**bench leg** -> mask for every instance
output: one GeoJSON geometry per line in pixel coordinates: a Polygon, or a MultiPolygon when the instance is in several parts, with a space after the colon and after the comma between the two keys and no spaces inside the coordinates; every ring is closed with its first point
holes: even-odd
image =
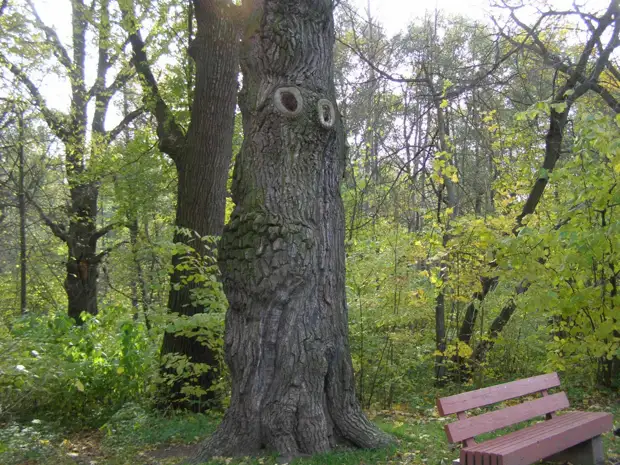
{"type": "Polygon", "coordinates": [[[597,436],[589,440],[584,442],[562,452],[545,459],[546,461],[557,462],[564,462],[568,461],[575,465],[604,465],[604,453],[602,440],[601,436],[597,436]]]}

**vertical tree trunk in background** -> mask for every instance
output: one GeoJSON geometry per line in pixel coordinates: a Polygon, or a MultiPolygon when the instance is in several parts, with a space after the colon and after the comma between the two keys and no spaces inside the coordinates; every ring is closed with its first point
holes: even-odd
{"type": "MultiPolygon", "coordinates": [[[[172,112],[160,94],[157,82],[149,64],[146,49],[135,14],[133,1],[121,5],[122,14],[130,26],[127,30],[134,54],[133,63],[142,80],[144,90],[152,104],[151,110],[156,119],[160,150],[169,155],[175,163],[178,176],[178,193],[175,226],[197,232],[201,236],[220,236],[223,227],[226,201],[226,186],[232,153],[232,145],[239,62],[239,7],[230,0],[193,0],[187,14],[195,13],[197,24],[197,35],[190,45],[189,52],[195,63],[195,88],[188,82],[188,95],[193,95],[190,126],[186,134],[176,121],[172,112]]],[[[163,372],[167,372],[166,359],[168,354],[179,354],[187,357],[191,362],[208,364],[212,369],[200,376],[199,383],[202,390],[209,391],[206,395],[187,397],[181,393],[183,382],[174,383],[169,393],[177,405],[197,410],[208,408],[213,395],[209,390],[218,376],[216,352],[196,338],[165,333],[161,351],[163,372]]],[[[169,312],[189,316],[210,311],[192,299],[192,292],[199,284],[193,282],[189,285],[178,286],[182,274],[176,269],[171,276],[171,288],[168,301],[169,312]]],[[[199,239],[177,232],[173,241],[187,244],[199,254],[208,253],[199,239]]],[[[193,17],[188,17],[188,34],[193,34],[193,17]]],[[[184,257],[177,256],[172,260],[175,268],[184,257]]]]}
{"type": "Polygon", "coordinates": [[[25,159],[24,155],[25,149],[25,139],[23,115],[23,110],[18,114],[18,131],[19,145],[18,149],[19,163],[18,167],[19,171],[18,202],[20,223],[19,227],[20,255],[20,311],[23,316],[27,311],[27,262],[26,225],[26,206],[24,170],[25,159]]]}
{"type": "Polygon", "coordinates": [[[0,49],[0,63],[9,70],[29,93],[34,106],[38,109],[50,130],[65,145],[64,164],[70,199],[64,223],[55,222],[45,214],[41,208],[33,202],[40,216],[56,237],[63,241],[67,247],[66,275],[64,285],[68,302],[68,315],[81,324],[81,312],[97,315],[97,279],[99,265],[109,251],[97,252],[97,241],[113,228],[113,224],[96,230],[97,215],[98,181],[95,174],[88,172],[87,160],[96,156],[98,151],[107,146],[141,111],[135,111],[122,120],[117,127],[109,131],[104,130],[105,118],[110,101],[114,95],[130,78],[130,74],[118,73],[112,84],[106,86],[106,77],[114,61],[109,59],[109,50],[115,48],[110,39],[109,0],[100,0],[87,7],[83,0],[71,0],[71,47],[65,47],[56,32],[45,24],[34,10],[32,23],[45,39],[53,54],[64,69],[71,88],[70,111],[65,114],[49,108],[40,90],[23,68],[11,62],[10,58],[0,49]],[[98,62],[96,66],[96,79],[91,88],[87,89],[86,55],[87,29],[96,7],[99,23],[93,23],[98,43],[98,62]],[[87,108],[94,100],[90,137],[87,137],[89,120],[87,108]]]}
{"type": "MultiPolygon", "coordinates": [[[[190,48],[190,53],[195,61],[196,71],[196,83],[189,130],[186,136],[184,153],[175,158],[178,176],[178,192],[175,224],[177,228],[186,228],[196,232],[201,236],[220,236],[223,230],[226,202],[226,186],[232,155],[232,146],[239,63],[238,26],[231,7],[227,1],[196,1],[197,35],[190,48]]],[[[177,353],[187,356],[192,362],[208,364],[212,369],[200,375],[199,382],[202,389],[208,390],[219,376],[216,353],[196,338],[165,332],[161,355],[177,353]]],[[[189,316],[209,310],[191,301],[191,291],[196,284],[174,287],[179,281],[182,273],[175,271],[171,277],[171,287],[168,302],[170,312],[189,316]]],[[[188,244],[200,254],[208,253],[197,238],[177,232],[173,241],[188,244]]],[[[182,405],[196,411],[209,408],[208,401],[214,398],[213,391],[182,405]]],[[[183,385],[179,381],[172,388],[172,400],[186,397],[179,393],[183,385]]],[[[178,265],[182,257],[176,255],[172,265],[178,265]]]]}
{"type": "Polygon", "coordinates": [[[352,364],[349,350],[347,311],[345,298],[344,213],[339,189],[345,166],[344,133],[335,104],[332,63],[334,36],[331,0],[266,0],[249,2],[251,12],[242,52],[243,88],[240,98],[245,138],[236,162],[232,192],[236,207],[222,237],[219,256],[225,290],[230,304],[226,319],[225,354],[231,373],[233,389],[230,406],[218,430],[202,447],[194,462],[199,463],[209,457],[251,454],[265,447],[286,457],[330,451],[340,440],[361,447],[380,447],[390,439],[366,419],[355,396],[352,364]]]}
{"type": "MultiPolygon", "coordinates": [[[[436,355],[435,360],[435,374],[436,382],[440,384],[444,383],[447,370],[445,353],[447,346],[445,304],[445,286],[449,276],[448,271],[448,264],[442,261],[439,265],[440,269],[439,274],[439,278],[441,285],[436,298],[435,309],[435,327],[436,349],[440,354],[436,355]]],[[[444,187],[447,194],[446,204],[448,208],[452,209],[451,213],[447,215],[444,233],[442,239],[442,245],[445,249],[448,245],[450,238],[451,220],[457,216],[458,202],[455,184],[449,176],[443,175],[443,182],[442,193],[444,187]]],[[[441,107],[439,100],[435,100],[435,108],[437,115],[437,135],[439,143],[439,148],[442,154],[440,157],[447,165],[451,162],[446,155],[448,151],[447,137],[449,136],[444,111],[441,107]]],[[[441,223],[441,212],[443,200],[440,193],[439,199],[438,212],[438,222],[441,223]]],[[[433,95],[435,94],[434,87],[430,85],[431,91],[433,95]]],[[[430,76],[428,82],[432,82],[430,76]]]]}
{"type": "Polygon", "coordinates": [[[135,275],[131,282],[131,294],[132,306],[134,309],[134,320],[138,320],[141,307],[146,328],[150,333],[151,327],[150,319],[148,315],[149,305],[148,301],[147,284],[145,280],[141,257],[139,255],[139,246],[138,242],[139,224],[137,217],[132,218],[134,219],[129,220],[128,227],[130,234],[130,241],[135,271],[135,275]]]}
{"type": "Polygon", "coordinates": [[[130,238],[130,245],[132,254],[133,262],[135,266],[135,273],[132,277],[130,282],[131,296],[131,304],[134,310],[134,320],[138,320],[140,304],[139,287],[142,280],[142,275],[141,266],[139,261],[137,252],[138,234],[138,229],[139,227],[137,217],[132,219],[128,218],[128,226],[130,238]]]}
{"type": "Polygon", "coordinates": [[[97,257],[97,240],[92,240],[96,231],[96,225],[98,190],[96,186],[90,183],[81,183],[70,187],[71,205],[71,219],[69,223],[68,242],[68,254],[66,266],[67,273],[64,284],[68,299],[68,315],[73,318],[79,323],[82,321],[80,316],[83,311],[95,316],[98,312],[97,295],[99,265],[102,257],[97,257]]]}
{"type": "MultiPolygon", "coordinates": [[[[97,299],[97,287],[99,260],[96,251],[97,240],[95,236],[97,215],[98,183],[87,181],[86,166],[87,144],[86,135],[88,121],[87,112],[88,99],[86,87],[86,32],[87,26],[86,7],[83,0],[72,0],[72,26],[73,66],[70,79],[72,90],[69,136],[66,144],[65,164],[70,190],[70,198],[69,227],[67,240],[68,254],[66,266],[67,272],[64,284],[68,299],[68,314],[79,323],[81,319],[80,315],[83,311],[95,316],[98,312],[97,299]]],[[[102,8],[107,12],[107,2],[102,8]]],[[[103,131],[103,120],[100,125],[103,131]]]]}

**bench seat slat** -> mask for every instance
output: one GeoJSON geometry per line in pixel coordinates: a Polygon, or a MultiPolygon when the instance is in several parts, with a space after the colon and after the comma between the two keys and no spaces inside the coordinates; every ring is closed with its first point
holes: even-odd
{"type": "Polygon", "coordinates": [[[569,448],[600,435],[609,430],[613,427],[613,417],[610,413],[590,412],[589,418],[583,419],[579,422],[575,423],[544,437],[539,437],[522,447],[509,449],[502,451],[502,457],[501,461],[502,465],[519,465],[525,463],[531,463],[558,453],[569,448]]]}
{"type": "Polygon", "coordinates": [[[484,442],[471,447],[462,449],[463,455],[462,463],[469,465],[474,463],[474,456],[479,455],[487,458],[489,465],[495,465],[499,463],[500,451],[507,447],[512,443],[524,440],[530,438],[540,436],[547,431],[559,430],[580,420],[586,412],[571,412],[566,414],[562,415],[551,421],[545,421],[484,442]]]}
{"type": "Polygon", "coordinates": [[[511,399],[538,392],[555,387],[560,386],[560,381],[557,373],[551,373],[489,387],[438,399],[437,406],[440,415],[445,416],[451,414],[489,405],[511,399]]]}
{"type": "Polygon", "coordinates": [[[474,458],[478,455],[485,457],[483,463],[503,465],[519,465],[532,463],[550,456],[599,435],[612,428],[613,416],[607,413],[579,412],[571,412],[555,418],[479,444],[463,450],[465,458],[463,463],[468,465],[476,463],[474,458]]]}
{"type": "Polygon", "coordinates": [[[507,435],[507,440],[493,446],[484,452],[495,458],[500,464],[504,453],[509,450],[513,450],[516,444],[524,444],[534,442],[556,432],[561,432],[585,419],[584,412],[576,412],[576,414],[563,415],[562,421],[547,422],[541,423],[536,427],[525,428],[525,434],[519,435],[507,435]]]}
{"type": "Polygon", "coordinates": [[[569,407],[569,402],[564,392],[562,392],[534,400],[462,420],[446,425],[445,428],[448,439],[451,443],[457,442],[506,427],[552,412],[569,407]]]}
{"type": "Polygon", "coordinates": [[[525,463],[532,463],[536,461],[550,456],[574,446],[580,443],[591,439],[609,430],[613,427],[613,419],[612,414],[596,412],[589,412],[589,415],[579,421],[566,426],[547,435],[530,439],[530,441],[522,444],[516,444],[511,448],[507,448],[501,452],[501,465],[519,465],[525,463]]]}
{"type": "Polygon", "coordinates": [[[586,412],[572,412],[557,417],[552,421],[546,421],[512,432],[512,433],[495,438],[465,449],[469,451],[478,451],[493,452],[508,443],[514,439],[518,439],[536,434],[541,430],[561,425],[566,422],[571,422],[577,420],[580,415],[586,412]]]}

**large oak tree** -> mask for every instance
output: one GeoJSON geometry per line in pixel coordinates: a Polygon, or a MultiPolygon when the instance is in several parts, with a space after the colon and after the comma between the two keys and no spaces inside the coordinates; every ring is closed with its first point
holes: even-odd
{"type": "Polygon", "coordinates": [[[232,402],[218,431],[204,445],[196,461],[215,455],[251,454],[263,448],[272,449],[286,457],[329,451],[340,441],[369,449],[389,443],[389,438],[366,419],[355,396],[353,372],[349,348],[345,288],[344,213],[339,189],[345,166],[345,136],[336,103],[333,79],[333,48],[334,42],[333,3],[329,0],[268,0],[245,2],[250,12],[241,52],[243,88],[239,98],[243,117],[244,141],[234,169],[233,197],[236,207],[222,237],[219,255],[225,290],[230,304],[226,319],[225,352],[232,379],[232,402]]]}

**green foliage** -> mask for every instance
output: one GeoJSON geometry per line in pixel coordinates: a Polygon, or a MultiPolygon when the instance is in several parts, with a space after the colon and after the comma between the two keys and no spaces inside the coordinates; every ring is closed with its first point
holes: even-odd
{"type": "Polygon", "coordinates": [[[395,403],[405,402],[417,393],[424,392],[432,381],[427,375],[432,366],[431,356],[433,343],[433,315],[430,305],[433,294],[432,285],[416,271],[412,263],[426,252],[421,244],[416,244],[415,236],[392,224],[383,221],[376,223],[373,229],[366,234],[358,234],[356,238],[349,242],[347,264],[347,281],[350,330],[349,334],[356,377],[357,393],[363,405],[368,407],[375,403],[387,407],[395,403]]]}
{"type": "MultiPolygon", "coordinates": [[[[601,408],[600,392],[611,392],[612,402],[620,383],[620,301],[618,296],[620,123],[598,99],[586,93],[571,109],[560,160],[553,171],[542,167],[550,114],[566,110],[566,104],[548,98],[565,77],[544,66],[530,53],[517,54],[499,65],[482,85],[475,84],[486,69],[477,65],[508,51],[512,44],[495,37],[487,25],[438,13],[415,20],[403,33],[390,38],[374,19],[365,20],[340,8],[335,77],[340,108],[349,133],[348,168],[342,192],[346,210],[347,278],[350,341],[357,393],[365,408],[397,409],[376,415],[383,428],[397,436],[402,444],[392,449],[368,452],[337,451],[302,463],[442,464],[454,458],[432,406],[434,396],[557,369],[573,398],[592,410],[601,408]],[[548,182],[542,201],[515,234],[512,229],[534,182],[548,182]],[[467,343],[458,337],[466,313],[473,303],[476,319],[467,343]],[[446,347],[439,349],[436,333],[438,304],[443,302],[446,347]],[[438,392],[434,377],[435,364],[447,368],[446,386],[438,392]],[[391,83],[378,70],[414,78],[411,82],[391,83]],[[515,308],[500,331],[492,331],[504,308],[515,308]],[[447,204],[448,185],[456,186],[458,206],[447,204]],[[497,284],[480,300],[484,280],[497,279],[497,284]],[[439,142],[440,114],[446,121],[445,140],[439,142]],[[489,344],[488,354],[476,359],[477,350],[489,344]]],[[[169,398],[161,399],[162,385],[182,384],[181,393],[189,399],[204,395],[197,378],[213,369],[219,374],[213,389],[225,406],[230,384],[223,361],[223,324],[227,303],[218,279],[214,238],[200,238],[190,231],[182,232],[197,245],[173,244],[176,171],[172,161],[157,151],[157,135],[148,118],[140,117],[112,144],[97,136],[88,137],[87,171],[70,182],[98,181],[97,228],[111,223],[119,226],[100,240],[99,251],[116,246],[102,263],[99,284],[100,314],[76,328],[66,317],[64,288],[66,247],[51,234],[31,205],[28,212],[28,314],[19,317],[15,190],[12,186],[15,152],[3,149],[0,160],[0,393],[0,462],[10,464],[32,459],[52,463],[74,463],[63,444],[71,430],[101,427],[102,445],[111,463],[133,463],[138,449],[161,443],[192,442],[213,430],[218,418],[174,412],[165,417],[150,410],[154,400],[169,406],[169,398]],[[163,332],[196,338],[219,355],[216,367],[195,363],[177,354],[159,355],[163,332]],[[194,305],[208,310],[194,315],[169,314],[166,309],[170,274],[179,276],[174,288],[189,291],[194,305]]],[[[188,3],[137,1],[136,10],[142,24],[161,93],[181,126],[188,128],[195,66],[188,54],[188,3]]],[[[28,115],[27,177],[33,199],[54,221],[67,223],[67,181],[62,152],[37,116],[28,115]]],[[[68,74],[50,61],[56,52],[24,4],[13,4],[0,17],[0,45],[32,75],[68,74]]],[[[569,29],[564,23],[540,33],[552,54],[575,58],[580,45],[565,39],[569,29]]],[[[125,67],[120,12],[114,10],[110,60],[125,67]]],[[[620,88],[612,73],[606,73],[600,84],[616,98],[620,88]]],[[[213,463],[275,463],[273,456],[256,459],[217,459],[213,463]]],[[[86,12],[90,36],[97,37],[98,9],[86,12]]],[[[242,119],[236,114],[233,144],[237,153],[242,141],[242,119]]],[[[12,128],[2,125],[3,148],[14,146],[12,128]]],[[[131,107],[140,105],[128,91],[123,97],[131,107]]],[[[235,205],[227,198],[227,219],[235,205]]],[[[521,33],[515,40],[531,40],[521,33]]]]}
{"type": "Polygon", "coordinates": [[[221,418],[215,414],[197,415],[189,413],[175,412],[165,416],[146,409],[139,404],[133,403],[127,403],[120,409],[100,428],[105,434],[102,444],[103,448],[109,450],[120,449],[126,451],[140,449],[153,444],[168,443],[180,443],[194,442],[197,438],[205,436],[212,432],[221,418]]]}
{"type": "Polygon", "coordinates": [[[181,337],[193,338],[215,352],[217,363],[216,367],[192,361],[186,354],[166,353],[161,358],[162,369],[156,383],[171,386],[181,383],[180,393],[185,397],[175,401],[198,399],[207,393],[198,381],[200,376],[213,370],[218,374],[218,380],[210,388],[216,395],[216,399],[225,399],[228,393],[229,387],[224,361],[223,346],[224,316],[228,305],[219,277],[216,250],[217,238],[211,236],[199,237],[195,232],[181,229],[179,233],[186,237],[197,241],[200,252],[193,247],[181,242],[175,244],[171,252],[176,258],[170,270],[177,278],[173,285],[178,290],[185,288],[189,289],[192,305],[206,309],[205,311],[187,315],[166,312],[157,323],[166,332],[181,337]]]}
{"type": "Polygon", "coordinates": [[[46,316],[30,316],[13,321],[11,329],[7,330],[0,341],[0,349],[5,355],[0,364],[0,415],[3,420],[37,418],[57,422],[77,428],[101,425],[107,417],[127,401],[141,399],[147,391],[154,358],[153,347],[143,325],[130,320],[118,318],[125,310],[121,307],[106,307],[98,317],[89,317],[83,326],[78,327],[62,313],[46,316]]]}
{"type": "Polygon", "coordinates": [[[0,459],[4,465],[17,465],[30,460],[49,461],[49,463],[58,463],[58,455],[54,445],[59,444],[62,440],[62,436],[55,424],[44,422],[35,418],[28,424],[20,424],[16,422],[11,422],[4,425],[0,430],[0,459]]]}

